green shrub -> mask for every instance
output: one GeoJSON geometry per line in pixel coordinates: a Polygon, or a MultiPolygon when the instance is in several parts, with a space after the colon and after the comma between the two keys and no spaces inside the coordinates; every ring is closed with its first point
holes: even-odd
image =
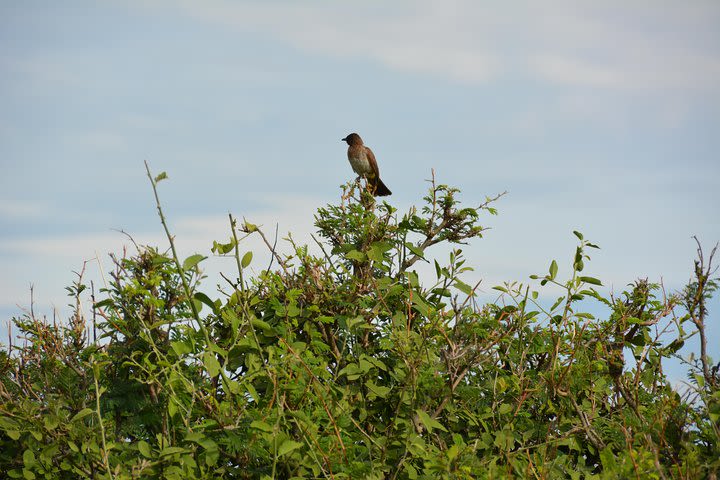
{"type": "Polygon", "coordinates": [[[706,350],[707,300],[719,284],[710,277],[713,263],[699,252],[694,279],[683,291],[668,296],[659,286],[640,279],[619,296],[607,298],[599,293],[600,280],[582,275],[592,245],[579,232],[569,278],[560,280],[556,261],[536,280],[562,288],[562,294],[550,307],[530,285],[512,283],[496,287],[502,294],[496,303],[479,304],[475,286],[466,283],[469,268],[458,245],[482,236],[481,214],[494,214],[493,198],[478,207],[461,208],[456,189],[433,183],[422,207],[401,216],[387,203],[380,204],[354,185],[347,186],[340,203],[320,208],[315,215],[322,255],[310,255],[307,247],[293,245],[293,255],[279,255],[268,241],[274,264],[252,278],[246,273],[253,254],[241,252],[242,237],[263,234],[255,225],[230,220],[230,240],[213,244],[214,254],[234,256],[238,269],[215,294],[200,291],[202,255],[179,262],[169,230],[170,251],[141,246],[133,257],[116,259],[111,283],[94,305],[95,324],[90,329],[79,306],[87,290],[80,279],[68,289],[79,305],[68,324],[51,326],[31,314],[13,320],[27,342],[0,351],[0,469],[10,478],[391,478],[716,478],[720,465],[720,377],[706,350]],[[663,372],[663,361],[673,357],[690,335],[700,336],[702,350],[688,366],[693,388],[683,396],[672,388],[663,372]],[[453,247],[445,263],[430,257],[429,248],[437,244],[453,247]],[[586,313],[588,302],[596,302],[610,312],[606,319],[586,313]],[[419,276],[417,262],[429,262],[436,274],[419,276]]]}

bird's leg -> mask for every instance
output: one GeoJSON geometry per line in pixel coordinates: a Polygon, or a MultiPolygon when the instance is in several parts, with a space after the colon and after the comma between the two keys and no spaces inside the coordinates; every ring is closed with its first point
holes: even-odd
{"type": "Polygon", "coordinates": [[[362,177],[365,181],[365,190],[369,192],[371,192],[371,189],[370,182],[366,175],[364,174],[363,173],[362,177]]]}

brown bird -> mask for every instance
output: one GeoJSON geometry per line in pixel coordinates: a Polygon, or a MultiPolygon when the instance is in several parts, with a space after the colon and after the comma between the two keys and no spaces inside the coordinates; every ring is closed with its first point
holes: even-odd
{"type": "Polygon", "coordinates": [[[379,170],[376,159],[370,148],[364,145],[360,136],[356,133],[351,133],[341,140],[346,142],[349,145],[347,153],[348,159],[353,169],[358,175],[366,178],[373,194],[377,196],[385,196],[393,194],[382,181],[380,178],[379,170]]]}

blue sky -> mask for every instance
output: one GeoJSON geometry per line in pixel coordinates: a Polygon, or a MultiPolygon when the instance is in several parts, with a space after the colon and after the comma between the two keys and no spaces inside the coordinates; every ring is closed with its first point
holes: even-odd
{"type": "MultiPolygon", "coordinates": [[[[67,302],[64,289],[85,261],[97,257],[107,272],[107,252],[121,252],[128,239],[113,229],[123,229],[141,242],[165,245],[142,162],[171,176],[161,187],[162,197],[182,253],[208,253],[213,240],[227,238],[227,212],[307,241],[316,207],[338,200],[339,185],[353,178],[340,138],[356,130],[375,151],[385,183],[394,191],[390,201],[402,211],[419,202],[433,167],[440,182],[460,187],[467,205],[479,204],[488,195],[510,191],[497,205],[501,215],[484,219],[491,232],[465,250],[486,290],[505,280],[527,281],[528,274],[544,272],[553,258],[567,271],[575,246],[574,229],[601,246],[587,270],[617,292],[639,276],[662,282],[672,291],[690,277],[696,234],[708,250],[720,237],[720,161],[720,4],[714,1],[496,2],[470,1],[325,2],[155,1],[2,2],[0,11],[0,311],[6,319],[28,304],[31,282],[40,309],[62,308],[67,302]]],[[[97,261],[88,264],[87,276],[101,282],[101,271],[97,261]]],[[[226,269],[224,259],[210,259],[208,269],[226,269]]]]}

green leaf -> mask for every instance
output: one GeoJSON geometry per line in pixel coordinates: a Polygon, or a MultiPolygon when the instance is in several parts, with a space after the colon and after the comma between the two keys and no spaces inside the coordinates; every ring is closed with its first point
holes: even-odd
{"type": "Polygon", "coordinates": [[[195,299],[211,308],[212,312],[216,314],[218,313],[218,309],[214,302],[204,293],[202,292],[196,292],[193,296],[195,299]]]}
{"type": "Polygon", "coordinates": [[[372,243],[369,249],[367,254],[370,259],[376,262],[382,262],[384,259],[384,253],[391,249],[393,245],[388,242],[379,241],[372,243]]]}
{"type": "Polygon", "coordinates": [[[221,366],[216,357],[212,352],[206,351],[203,355],[203,362],[208,373],[212,377],[216,377],[220,372],[221,366]]]}
{"type": "Polygon", "coordinates": [[[288,305],[285,310],[286,315],[291,318],[298,316],[301,312],[300,308],[298,308],[296,304],[292,303],[293,304],[288,305]]]}
{"type": "Polygon", "coordinates": [[[183,453],[187,451],[186,448],[169,446],[165,448],[160,452],[160,456],[165,456],[172,455],[180,453],[183,453]]]}
{"type": "Polygon", "coordinates": [[[474,295],[474,291],[472,287],[465,283],[459,280],[455,280],[454,287],[469,296],[473,296],[474,295]]]}
{"type": "Polygon", "coordinates": [[[345,254],[346,258],[350,259],[351,260],[362,261],[366,260],[366,255],[363,253],[357,250],[351,250],[345,254]]]}
{"type": "Polygon", "coordinates": [[[549,268],[550,280],[554,280],[556,277],[558,270],[558,266],[555,260],[553,260],[549,268]]]}
{"type": "MultiPolygon", "coordinates": [[[[202,433],[195,432],[199,434],[191,441],[195,441],[199,445],[203,447],[207,451],[218,451],[218,446],[216,442],[210,438],[205,437],[202,433]]],[[[188,437],[185,438],[188,440],[188,437]]]]}
{"type": "Polygon", "coordinates": [[[163,171],[154,178],[155,183],[159,183],[159,182],[168,178],[167,172],[163,171]]]}
{"type": "Polygon", "coordinates": [[[34,453],[30,449],[26,449],[23,454],[23,462],[25,467],[27,468],[31,468],[36,462],[36,458],[34,453]]]}
{"type": "Polygon", "coordinates": [[[268,423],[262,421],[256,420],[256,421],[251,422],[250,427],[261,431],[269,433],[273,431],[273,426],[268,424],[268,423]]]}
{"type": "Polygon", "coordinates": [[[613,452],[612,447],[608,446],[600,452],[600,457],[602,465],[605,470],[610,472],[612,471],[616,471],[616,454],[613,452]]]}
{"type": "Polygon", "coordinates": [[[210,343],[208,346],[208,350],[214,352],[218,354],[223,358],[226,358],[228,355],[228,351],[224,349],[218,345],[214,343],[210,343]]]}
{"type": "Polygon", "coordinates": [[[71,418],[70,423],[72,423],[92,414],[94,410],[90,408],[85,408],[81,410],[71,418]]]}
{"type": "Polygon", "coordinates": [[[0,428],[4,430],[16,430],[20,428],[18,422],[11,418],[3,416],[0,416],[0,428]]]}
{"type": "Polygon", "coordinates": [[[559,297],[551,307],[550,311],[554,311],[560,304],[564,299],[565,301],[565,297],[561,296],[562,297],[559,297]]]}
{"type": "Polygon", "coordinates": [[[219,458],[219,450],[217,445],[212,439],[207,439],[201,444],[205,450],[205,464],[209,466],[215,465],[219,458]]]}
{"type": "Polygon", "coordinates": [[[46,429],[50,431],[56,429],[59,424],[59,418],[53,415],[49,415],[44,417],[44,421],[43,422],[46,429]]]}
{"type": "Polygon", "coordinates": [[[580,279],[580,281],[591,284],[599,286],[602,286],[602,282],[598,279],[593,277],[582,276],[578,278],[580,279]]]}
{"type": "Polygon", "coordinates": [[[192,350],[191,346],[187,342],[181,341],[171,341],[171,347],[175,352],[179,356],[190,353],[192,350]]]}
{"type": "Polygon", "coordinates": [[[277,451],[278,457],[281,457],[302,446],[304,444],[291,440],[287,439],[282,442],[277,451]]]}
{"type": "Polygon", "coordinates": [[[266,322],[256,318],[251,319],[251,324],[254,328],[262,330],[263,334],[270,336],[275,336],[276,334],[275,330],[266,322]]]}
{"type": "Polygon", "coordinates": [[[510,404],[504,403],[499,406],[498,411],[499,414],[504,415],[510,413],[513,409],[513,408],[510,404]]]}
{"type": "Polygon", "coordinates": [[[351,381],[355,380],[361,376],[364,372],[359,367],[357,363],[351,362],[343,368],[337,374],[338,378],[344,375],[348,377],[346,378],[351,381]]]}
{"type": "Polygon", "coordinates": [[[412,302],[416,310],[421,314],[426,317],[429,315],[429,307],[427,303],[421,298],[419,294],[417,294],[412,296],[412,302]]]}
{"type": "Polygon", "coordinates": [[[105,299],[94,304],[93,303],[93,308],[97,309],[102,308],[113,305],[114,302],[113,299],[105,299]]]}
{"type": "Polygon", "coordinates": [[[228,253],[232,251],[235,247],[236,243],[234,239],[230,239],[229,243],[224,244],[214,241],[211,250],[214,253],[223,255],[228,253]]]}
{"type": "Polygon", "coordinates": [[[199,254],[195,254],[188,257],[184,260],[183,265],[183,270],[188,271],[195,267],[200,262],[207,258],[207,257],[199,254]]]}
{"type": "Polygon", "coordinates": [[[365,358],[369,362],[379,369],[385,371],[389,370],[388,369],[387,365],[381,360],[377,358],[363,354],[362,353],[361,358],[365,358]]]}
{"type": "Polygon", "coordinates": [[[582,241],[584,239],[582,233],[581,233],[577,231],[573,231],[573,234],[582,241]]]}
{"type": "Polygon", "coordinates": [[[404,244],[406,248],[419,257],[424,259],[424,250],[416,246],[410,242],[407,242],[404,244]]]}
{"type": "Polygon", "coordinates": [[[248,394],[252,397],[253,401],[258,402],[260,398],[260,397],[257,392],[253,385],[250,383],[245,383],[245,390],[246,388],[248,394]]]}
{"type": "Polygon", "coordinates": [[[137,446],[139,451],[143,456],[147,458],[151,458],[152,456],[151,448],[149,444],[145,441],[141,440],[142,441],[139,441],[137,446]]]}
{"type": "Polygon", "coordinates": [[[173,261],[172,259],[164,255],[160,254],[155,254],[152,259],[152,264],[155,266],[159,266],[165,264],[172,263],[173,261]]]}
{"type": "Polygon", "coordinates": [[[242,258],[241,263],[241,268],[245,268],[249,266],[251,262],[253,257],[253,253],[251,251],[247,251],[242,258]]]}
{"type": "Polygon", "coordinates": [[[172,418],[176,416],[178,412],[178,404],[174,397],[169,400],[167,408],[168,412],[168,415],[172,418]]]}
{"type": "Polygon", "coordinates": [[[503,450],[507,451],[511,450],[514,446],[514,440],[512,432],[504,429],[496,432],[495,436],[494,445],[499,448],[503,450]]]}
{"type": "Polygon", "coordinates": [[[385,398],[391,389],[387,387],[376,385],[372,380],[368,380],[365,384],[369,391],[375,396],[381,398],[385,398]]]}
{"type": "Polygon", "coordinates": [[[430,417],[430,415],[421,409],[417,409],[416,413],[420,421],[427,429],[431,433],[434,428],[447,432],[447,430],[436,420],[430,417]]]}
{"type": "Polygon", "coordinates": [[[456,443],[447,450],[446,455],[448,458],[448,460],[452,462],[458,455],[459,453],[459,447],[456,443]]]}

